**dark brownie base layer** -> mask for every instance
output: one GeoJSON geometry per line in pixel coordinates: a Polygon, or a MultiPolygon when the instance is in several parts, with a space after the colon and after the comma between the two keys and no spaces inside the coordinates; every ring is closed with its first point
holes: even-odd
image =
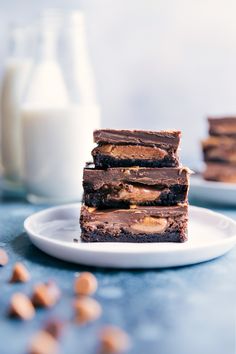
{"type": "Polygon", "coordinates": [[[138,243],[142,243],[165,242],[177,242],[175,243],[185,242],[187,239],[187,234],[183,239],[183,236],[176,231],[177,232],[167,232],[163,235],[154,234],[156,235],[139,234],[138,236],[131,233],[120,233],[119,238],[115,238],[110,234],[106,234],[97,232],[91,233],[82,232],[81,234],[81,238],[83,242],[119,242],[138,243]]]}
{"type": "Polygon", "coordinates": [[[94,154],[93,157],[96,168],[101,168],[122,167],[130,167],[134,166],[145,167],[152,167],[150,168],[159,167],[178,167],[179,165],[179,160],[177,156],[173,154],[169,154],[163,158],[161,159],[151,159],[129,158],[118,158],[110,156],[108,156],[104,154],[94,154]]]}
{"type": "Polygon", "coordinates": [[[188,205],[183,205],[168,207],[139,207],[128,209],[119,209],[99,210],[82,205],[81,212],[80,222],[81,226],[81,240],[87,242],[172,242],[183,242],[187,240],[188,210],[188,205]]]}
{"type": "MultiPolygon", "coordinates": [[[[126,200],[123,196],[119,197],[119,193],[124,190],[128,191],[138,187],[133,185],[128,184],[124,185],[120,184],[117,188],[107,188],[105,187],[95,191],[94,190],[90,191],[85,185],[84,190],[84,202],[87,206],[99,208],[126,208],[131,205],[152,206],[163,206],[176,205],[187,201],[188,185],[174,185],[170,187],[166,188],[157,185],[156,188],[153,188],[153,194],[156,193],[160,194],[153,200],[150,196],[148,200],[143,200],[132,197],[132,193],[126,200]]],[[[142,193],[142,190],[139,192],[142,193]]]]}
{"type": "Polygon", "coordinates": [[[84,198],[85,204],[92,207],[103,208],[126,208],[132,205],[175,205],[179,203],[187,202],[187,198],[189,183],[189,175],[191,171],[185,167],[177,168],[137,168],[109,168],[105,170],[90,168],[85,168],[83,176],[84,198]]]}

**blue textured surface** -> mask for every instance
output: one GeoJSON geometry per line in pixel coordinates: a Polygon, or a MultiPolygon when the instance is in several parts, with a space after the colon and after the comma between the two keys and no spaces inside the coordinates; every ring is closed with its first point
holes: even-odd
{"type": "MultiPolygon", "coordinates": [[[[103,316],[93,324],[81,327],[72,324],[67,327],[61,341],[61,353],[72,354],[91,354],[97,352],[97,334],[102,324],[116,324],[125,329],[133,339],[133,347],[129,354],[174,354],[235,354],[235,334],[236,272],[236,248],[225,256],[212,261],[194,266],[161,270],[120,271],[94,268],[90,268],[97,277],[99,282],[99,288],[95,297],[103,306],[103,316]]],[[[44,254],[32,245],[23,231],[23,222],[26,217],[41,208],[19,201],[3,201],[0,205],[0,247],[4,247],[9,252],[10,260],[8,265],[0,269],[0,354],[25,354],[30,337],[36,331],[41,328],[45,320],[55,317],[62,319],[72,319],[73,290],[72,286],[75,273],[88,268],[59,261],[44,254]],[[43,281],[54,278],[63,291],[64,296],[58,305],[51,310],[39,310],[33,320],[26,323],[8,318],[6,312],[10,297],[15,291],[22,291],[31,295],[33,284],[43,281]],[[31,272],[32,280],[26,284],[9,284],[8,280],[11,273],[12,265],[17,261],[22,261],[31,272]]],[[[219,210],[229,216],[236,218],[236,211],[229,209],[219,210]]]]}

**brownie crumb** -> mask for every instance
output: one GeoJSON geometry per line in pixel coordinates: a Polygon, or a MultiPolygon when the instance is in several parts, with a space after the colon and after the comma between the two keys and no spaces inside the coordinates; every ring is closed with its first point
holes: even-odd
{"type": "Polygon", "coordinates": [[[76,299],[74,304],[75,316],[75,321],[80,324],[85,324],[83,323],[91,322],[96,320],[101,316],[102,310],[102,309],[99,303],[95,300],[91,298],[87,297],[82,297],[77,299],[76,299]]]}
{"type": "Polygon", "coordinates": [[[11,299],[9,311],[9,315],[15,317],[17,317],[23,320],[30,320],[34,317],[35,313],[35,310],[33,305],[29,298],[24,294],[22,293],[15,293],[12,297],[11,299]]]}
{"type": "Polygon", "coordinates": [[[79,241],[79,240],[75,238],[74,237],[73,242],[78,243],[79,241]]]}
{"type": "Polygon", "coordinates": [[[100,333],[100,353],[103,354],[110,354],[121,353],[127,351],[130,347],[131,344],[129,336],[121,329],[117,327],[113,326],[106,326],[108,327],[104,327],[100,333]]]}
{"type": "Polygon", "coordinates": [[[30,280],[30,274],[26,267],[21,263],[19,262],[15,264],[13,268],[12,274],[10,279],[10,283],[21,282],[26,282],[30,280]]]}
{"type": "Polygon", "coordinates": [[[96,277],[91,273],[89,272],[82,272],[75,280],[74,284],[74,288],[75,294],[80,295],[91,295],[95,293],[97,289],[97,285],[98,286],[96,277]]]}
{"type": "Polygon", "coordinates": [[[58,301],[60,299],[61,295],[60,289],[58,287],[55,282],[51,281],[46,283],[41,283],[35,286],[32,297],[32,301],[35,306],[40,307],[51,307],[55,305],[58,301]]]}
{"type": "Polygon", "coordinates": [[[0,266],[5,266],[7,264],[9,259],[8,260],[8,256],[5,250],[1,248],[0,249],[0,266]]]}
{"type": "Polygon", "coordinates": [[[45,331],[41,331],[34,335],[32,339],[29,347],[28,354],[54,354],[58,353],[59,349],[59,347],[58,343],[54,337],[52,335],[45,331]]]}

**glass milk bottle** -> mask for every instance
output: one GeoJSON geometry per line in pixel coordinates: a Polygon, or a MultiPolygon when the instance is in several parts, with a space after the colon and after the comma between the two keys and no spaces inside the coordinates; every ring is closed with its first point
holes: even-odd
{"type": "Polygon", "coordinates": [[[23,171],[28,200],[34,203],[60,203],[80,200],[82,196],[82,173],[85,162],[89,157],[93,142],[92,131],[100,126],[100,111],[96,101],[93,78],[85,43],[84,20],[82,13],[73,13],[68,19],[61,22],[57,14],[51,12],[44,16],[41,22],[38,59],[35,64],[22,108],[22,122],[24,167],[23,171]],[[62,32],[61,28],[68,28],[62,32]]]}
{"type": "Polygon", "coordinates": [[[24,92],[28,81],[32,63],[29,51],[30,43],[30,29],[21,27],[13,27],[10,32],[9,49],[9,54],[6,60],[3,77],[1,96],[1,156],[5,180],[5,187],[8,189],[17,191],[21,187],[22,167],[21,134],[21,124],[20,109],[24,92]]]}

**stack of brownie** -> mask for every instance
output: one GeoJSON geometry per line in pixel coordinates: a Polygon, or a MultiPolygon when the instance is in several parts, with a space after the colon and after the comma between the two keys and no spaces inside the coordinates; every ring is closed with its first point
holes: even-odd
{"type": "Polygon", "coordinates": [[[189,169],[179,166],[178,150],[180,139],[180,131],[142,131],[116,130],[107,129],[94,131],[94,140],[97,145],[92,152],[94,166],[87,166],[84,170],[83,182],[84,192],[84,204],[81,209],[80,223],[81,227],[81,240],[87,242],[183,242],[187,240],[188,208],[189,169]]]}
{"type": "Polygon", "coordinates": [[[236,183],[236,117],[227,117],[223,118],[208,118],[209,126],[209,137],[203,141],[202,140],[202,145],[204,160],[206,163],[206,168],[204,172],[203,177],[207,180],[236,183]]]}

